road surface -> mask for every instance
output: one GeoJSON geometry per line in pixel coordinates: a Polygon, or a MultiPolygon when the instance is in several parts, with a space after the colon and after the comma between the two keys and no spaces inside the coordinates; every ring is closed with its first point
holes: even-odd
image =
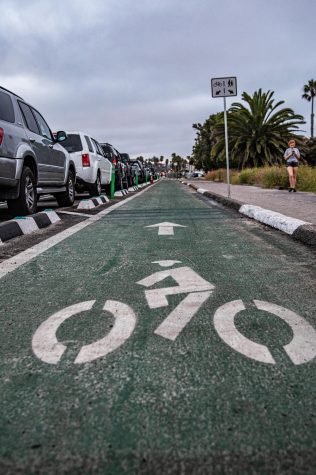
{"type": "Polygon", "coordinates": [[[164,180],[56,244],[32,248],[21,266],[17,255],[0,263],[1,378],[0,473],[80,474],[85,473],[108,474],[315,473],[316,425],[315,371],[316,339],[315,285],[316,279],[315,255],[307,248],[276,231],[268,229],[214,203],[175,182],[164,180]]]}

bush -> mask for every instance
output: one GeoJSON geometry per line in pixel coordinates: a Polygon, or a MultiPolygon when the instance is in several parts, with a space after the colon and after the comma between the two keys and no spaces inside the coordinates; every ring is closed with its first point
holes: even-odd
{"type": "MultiPolygon", "coordinates": [[[[287,188],[289,184],[288,174],[285,166],[265,166],[267,167],[253,168],[249,168],[245,169],[240,172],[236,170],[230,170],[230,174],[231,184],[252,185],[260,186],[264,188],[287,188]]],[[[316,168],[305,165],[301,165],[298,170],[297,189],[300,191],[316,192],[316,168]]],[[[213,181],[226,182],[226,169],[220,169],[219,170],[209,171],[204,179],[213,181]]]]}
{"type": "Polygon", "coordinates": [[[265,188],[287,188],[289,185],[288,174],[286,168],[284,167],[272,166],[274,167],[264,167],[262,170],[262,178],[259,184],[265,188]]]}
{"type": "Polygon", "coordinates": [[[297,188],[298,190],[303,191],[316,192],[316,168],[311,167],[307,166],[301,166],[298,171],[297,188]]]}
{"type": "Polygon", "coordinates": [[[239,180],[240,184],[244,184],[253,185],[258,184],[257,173],[258,175],[258,168],[250,168],[242,170],[239,174],[239,180]]]}

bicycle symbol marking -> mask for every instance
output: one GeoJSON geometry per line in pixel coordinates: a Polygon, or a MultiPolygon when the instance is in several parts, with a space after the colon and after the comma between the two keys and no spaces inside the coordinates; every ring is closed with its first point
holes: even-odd
{"type": "MultiPolygon", "coordinates": [[[[74,362],[76,364],[89,362],[106,355],[119,347],[130,337],[134,330],[136,323],[136,317],[132,309],[127,304],[112,300],[106,300],[103,310],[112,314],[115,319],[115,322],[110,332],[104,337],[88,345],[83,346],[80,351],[74,362]]],[[[96,300],[91,300],[72,305],[56,313],[51,316],[41,324],[33,335],[32,344],[33,351],[38,358],[47,363],[53,364],[57,364],[61,358],[67,347],[57,340],[56,333],[61,324],[67,319],[84,311],[91,310],[96,300]]]]}
{"type": "Polygon", "coordinates": [[[149,308],[153,309],[168,306],[167,296],[180,294],[184,293],[188,294],[158,327],[154,333],[168,339],[174,341],[182,330],[189,322],[206,300],[208,299],[215,287],[201,277],[189,267],[185,266],[177,268],[157,272],[146,278],[136,283],[149,288],[169,277],[172,277],[178,285],[177,286],[146,290],[145,294],[149,308]]]}
{"type": "MultiPolygon", "coordinates": [[[[187,265],[171,269],[176,264],[181,264],[181,261],[169,260],[153,262],[166,269],[154,273],[136,283],[146,288],[145,295],[150,310],[169,306],[167,297],[172,295],[187,294],[183,299],[160,324],[154,332],[158,336],[174,341],[215,290],[215,286],[203,278],[187,265]],[[150,288],[170,277],[178,284],[172,287],[150,288]]],[[[136,316],[132,308],[126,304],[115,300],[106,300],[102,310],[108,312],[114,317],[114,325],[110,332],[102,338],[81,348],[74,362],[76,364],[88,363],[104,356],[116,350],[128,340],[133,333],[137,322],[136,316]]],[[[237,314],[246,309],[242,300],[236,300],[224,304],[215,311],[213,322],[215,330],[224,343],[234,350],[249,358],[262,363],[277,364],[266,346],[255,342],[246,337],[236,328],[234,320],[237,314]]],[[[272,303],[254,299],[255,308],[276,316],[286,322],[293,332],[293,337],[290,343],[283,347],[293,364],[298,365],[305,363],[314,359],[316,355],[316,331],[304,318],[290,310],[272,303]]],[[[72,305],[55,313],[45,320],[36,330],[32,339],[32,348],[35,355],[42,361],[49,364],[58,364],[67,348],[65,344],[58,341],[56,334],[59,328],[66,320],[83,312],[91,310],[97,300],[89,300],[72,305]]]]}

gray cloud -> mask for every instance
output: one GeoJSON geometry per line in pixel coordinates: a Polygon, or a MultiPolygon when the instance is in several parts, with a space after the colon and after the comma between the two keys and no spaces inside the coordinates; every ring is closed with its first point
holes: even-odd
{"type": "Polygon", "coordinates": [[[308,80],[315,77],[315,63],[311,58],[316,36],[314,25],[316,6],[313,0],[238,0],[143,0],[97,1],[86,2],[79,0],[58,1],[44,0],[1,0],[0,28],[1,60],[0,84],[15,91],[40,110],[54,129],[85,130],[100,140],[112,142],[118,149],[132,154],[161,155],[169,156],[173,152],[190,155],[194,139],[193,122],[202,121],[210,114],[222,109],[222,100],[212,99],[210,92],[210,77],[237,75],[239,92],[252,92],[260,87],[274,90],[278,99],[284,99],[287,105],[309,118],[309,105],[301,99],[301,88],[308,80]]]}

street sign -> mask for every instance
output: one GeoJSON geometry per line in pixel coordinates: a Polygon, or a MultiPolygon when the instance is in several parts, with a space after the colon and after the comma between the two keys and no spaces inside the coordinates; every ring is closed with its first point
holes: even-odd
{"type": "Polygon", "coordinates": [[[227,194],[230,199],[230,184],[229,163],[228,140],[228,129],[227,120],[226,101],[226,97],[230,97],[237,96],[237,77],[225,77],[223,78],[211,78],[212,97],[223,97],[224,107],[224,119],[225,141],[226,167],[227,171],[227,194]]]}
{"type": "Polygon", "coordinates": [[[237,78],[235,77],[227,77],[223,78],[211,78],[212,97],[230,97],[237,96],[237,78]]]}

